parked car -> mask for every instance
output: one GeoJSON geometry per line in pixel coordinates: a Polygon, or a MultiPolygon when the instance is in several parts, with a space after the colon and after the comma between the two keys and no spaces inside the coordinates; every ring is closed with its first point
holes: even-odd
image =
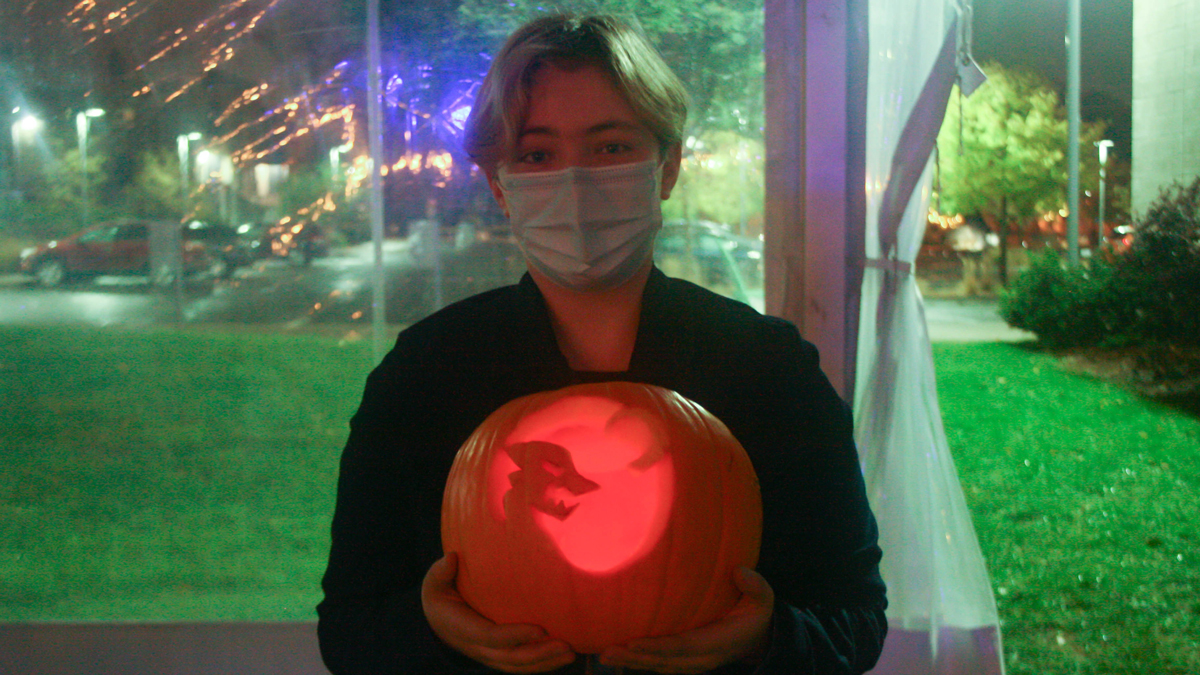
{"type": "Polygon", "coordinates": [[[330,243],[322,228],[312,221],[290,221],[278,223],[267,228],[261,239],[261,244],[271,255],[295,260],[302,264],[309,264],[316,258],[327,256],[330,250],[330,243]]]}
{"type": "Polygon", "coordinates": [[[722,225],[708,221],[692,221],[677,220],[665,222],[657,237],[654,256],[656,264],[669,276],[686,279],[721,294],[751,305],[761,312],[764,308],[763,247],[761,240],[737,235],[722,225]]]}
{"type": "Polygon", "coordinates": [[[184,274],[188,277],[205,276],[221,271],[219,260],[203,242],[176,236],[170,229],[180,227],[177,223],[145,220],[119,220],[98,224],[64,238],[53,240],[21,252],[20,270],[33,275],[42,286],[53,287],[69,281],[82,280],[103,275],[139,275],[153,277],[159,282],[166,281],[170,275],[169,248],[173,240],[180,241],[184,274]],[[152,248],[157,253],[164,244],[163,262],[157,271],[152,269],[152,248]]]}
{"type": "Polygon", "coordinates": [[[238,268],[247,266],[262,256],[260,252],[263,248],[261,240],[250,225],[244,225],[236,228],[228,225],[201,221],[192,221],[183,228],[183,237],[185,241],[195,241],[202,242],[218,260],[216,267],[213,271],[214,275],[220,278],[229,278],[238,268]]]}

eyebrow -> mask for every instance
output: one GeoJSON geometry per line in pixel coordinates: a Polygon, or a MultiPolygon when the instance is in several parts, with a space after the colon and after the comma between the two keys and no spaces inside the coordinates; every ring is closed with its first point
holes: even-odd
{"type": "MultiPolygon", "coordinates": [[[[593,135],[612,130],[646,131],[644,127],[638,124],[619,120],[612,120],[599,123],[590,127],[585,130],[585,135],[593,135]]],[[[519,135],[519,139],[531,135],[556,136],[555,132],[550,127],[544,126],[525,128],[519,135]]]]}

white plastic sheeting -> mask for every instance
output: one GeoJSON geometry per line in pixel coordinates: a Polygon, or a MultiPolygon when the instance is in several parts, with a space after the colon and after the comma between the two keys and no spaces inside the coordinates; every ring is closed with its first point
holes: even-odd
{"type": "Polygon", "coordinates": [[[888,586],[890,634],[875,674],[997,675],[1004,672],[997,610],[987,572],[944,433],[922,301],[912,271],[926,226],[932,151],[956,74],[957,6],[946,0],[870,0],[870,56],[866,172],[867,193],[866,252],[855,393],[856,437],[862,452],[868,492],[879,523],[883,551],[882,572],[888,586]]]}

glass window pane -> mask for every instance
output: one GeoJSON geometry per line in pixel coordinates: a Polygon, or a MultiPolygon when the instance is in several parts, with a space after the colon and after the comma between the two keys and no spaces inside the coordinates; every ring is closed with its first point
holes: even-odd
{"type": "MultiPolygon", "coordinates": [[[[0,345],[0,449],[8,465],[0,477],[0,621],[285,620],[314,618],[342,443],[375,355],[372,348],[374,275],[381,274],[386,338],[446,304],[519,279],[526,266],[485,179],[461,150],[462,126],[493,52],[515,26],[545,11],[535,1],[433,3],[381,2],[383,153],[376,163],[383,185],[384,231],[378,268],[371,228],[365,3],[263,0],[32,0],[0,3],[0,108],[8,128],[0,136],[0,345]]],[[[634,17],[682,78],[692,97],[680,181],[665,208],[658,262],[665,270],[762,308],[762,0],[714,3],[590,0],[575,8],[634,17]]]]}

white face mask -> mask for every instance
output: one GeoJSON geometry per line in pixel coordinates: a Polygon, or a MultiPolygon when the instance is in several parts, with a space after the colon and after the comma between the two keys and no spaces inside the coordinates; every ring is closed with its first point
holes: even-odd
{"type": "Polygon", "coordinates": [[[562,287],[582,291],[611,289],[627,281],[652,257],[654,239],[662,224],[659,164],[653,160],[631,164],[600,168],[571,167],[558,171],[512,174],[501,168],[498,173],[499,185],[507,206],[512,230],[527,260],[543,274],[562,287]]]}

